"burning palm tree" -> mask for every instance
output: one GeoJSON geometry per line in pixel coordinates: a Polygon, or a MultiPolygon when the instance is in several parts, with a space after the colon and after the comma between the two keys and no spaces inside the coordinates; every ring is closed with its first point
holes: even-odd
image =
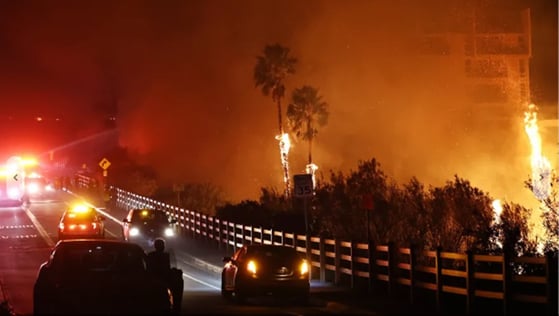
{"type": "Polygon", "coordinates": [[[284,176],[285,190],[286,197],[288,197],[291,190],[289,173],[288,156],[290,144],[288,135],[284,133],[282,118],[282,110],[281,101],[285,94],[285,88],[284,81],[287,76],[295,73],[295,66],[297,62],[296,58],[290,56],[290,50],[278,44],[266,45],[264,49],[263,55],[257,57],[257,61],[253,75],[256,87],[260,87],[263,94],[267,96],[271,94],[272,100],[276,103],[278,115],[279,135],[275,137],[279,141],[280,153],[284,176]]]}

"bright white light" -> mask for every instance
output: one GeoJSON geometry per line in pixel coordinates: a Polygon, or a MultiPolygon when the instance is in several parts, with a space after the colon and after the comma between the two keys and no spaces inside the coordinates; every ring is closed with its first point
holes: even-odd
{"type": "Polygon", "coordinates": [[[130,236],[138,236],[139,234],[139,229],[135,227],[131,228],[129,232],[130,236]]]}
{"type": "Polygon", "coordinates": [[[17,188],[10,188],[7,193],[9,198],[16,199],[20,198],[21,194],[19,189],[17,188]]]}
{"type": "Polygon", "coordinates": [[[164,234],[167,238],[168,237],[174,236],[174,232],[172,228],[166,228],[164,232],[164,234]]]}
{"type": "Polygon", "coordinates": [[[32,183],[28,185],[28,192],[32,194],[38,193],[40,190],[40,189],[37,183],[32,183]]]}

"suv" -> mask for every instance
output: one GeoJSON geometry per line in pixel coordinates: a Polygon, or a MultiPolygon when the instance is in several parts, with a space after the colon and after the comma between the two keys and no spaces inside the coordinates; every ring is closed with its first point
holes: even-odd
{"type": "Polygon", "coordinates": [[[143,245],[147,244],[150,248],[153,244],[153,242],[157,237],[169,238],[175,236],[175,224],[177,223],[177,219],[171,219],[165,211],[159,209],[145,208],[135,209],[130,210],[127,216],[123,219],[122,234],[124,240],[139,243],[143,245]]]}
{"type": "Polygon", "coordinates": [[[70,238],[105,238],[105,217],[98,213],[95,208],[84,204],[77,204],[64,212],[58,226],[58,234],[59,240],[70,238]]]}

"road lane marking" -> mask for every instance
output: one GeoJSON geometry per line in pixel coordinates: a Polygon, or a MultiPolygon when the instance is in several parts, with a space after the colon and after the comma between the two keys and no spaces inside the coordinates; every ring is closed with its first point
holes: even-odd
{"type": "Polygon", "coordinates": [[[0,226],[0,229],[20,229],[31,228],[35,228],[35,226],[33,225],[9,225],[5,226],[0,226]]]}
{"type": "Polygon", "coordinates": [[[183,272],[183,276],[196,282],[204,285],[216,290],[221,290],[221,288],[208,283],[199,279],[184,273],[183,272]]]}
{"type": "Polygon", "coordinates": [[[36,228],[39,233],[43,238],[49,247],[53,247],[55,244],[54,242],[48,234],[47,232],[39,222],[36,217],[32,214],[28,208],[23,208],[25,212],[30,219],[33,224],[36,228]]]}

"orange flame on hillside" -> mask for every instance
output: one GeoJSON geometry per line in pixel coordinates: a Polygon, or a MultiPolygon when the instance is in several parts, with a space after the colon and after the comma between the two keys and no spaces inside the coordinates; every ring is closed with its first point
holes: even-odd
{"type": "Polygon", "coordinates": [[[537,108],[534,104],[530,104],[524,118],[525,130],[530,142],[532,151],[531,156],[532,180],[532,190],[535,196],[541,203],[540,207],[532,210],[531,215],[528,221],[530,227],[529,236],[530,241],[536,242],[540,253],[543,251],[543,244],[546,239],[546,230],[543,224],[543,217],[546,207],[543,201],[550,196],[551,188],[551,165],[548,159],[542,155],[542,143],[537,123],[537,108]]]}
{"type": "Polygon", "coordinates": [[[525,112],[525,130],[529,138],[532,150],[531,158],[532,176],[532,181],[533,191],[539,201],[548,198],[551,190],[551,168],[549,160],[542,155],[542,144],[537,123],[537,108],[534,104],[530,104],[529,107],[528,112],[525,112]]]}

